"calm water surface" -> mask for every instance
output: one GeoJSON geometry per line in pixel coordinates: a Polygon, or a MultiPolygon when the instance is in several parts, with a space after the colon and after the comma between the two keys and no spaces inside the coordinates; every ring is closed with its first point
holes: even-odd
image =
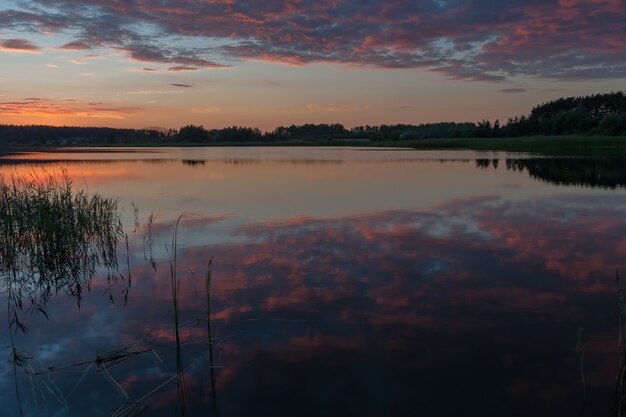
{"type": "MultiPolygon", "coordinates": [[[[29,333],[15,335],[15,347],[27,356],[30,369],[18,369],[17,380],[26,416],[109,416],[132,402],[147,416],[175,415],[177,398],[170,273],[174,224],[179,215],[177,266],[180,286],[182,357],[186,372],[187,414],[193,416],[401,415],[536,416],[609,414],[613,406],[616,375],[620,370],[618,310],[615,270],[626,272],[626,171],[623,159],[544,158],[493,153],[348,149],[252,148],[173,148],[169,149],[110,149],[17,154],[0,158],[0,174],[38,175],[66,171],[77,187],[118,198],[130,246],[119,245],[120,273],[126,278],[113,287],[111,304],[103,278],[97,275],[79,309],[75,299],[59,293],[47,305],[49,319],[23,311],[29,333]],[[210,333],[207,324],[205,277],[209,260],[213,261],[210,333]],[[124,348],[138,353],[105,367],[94,360],[124,348]],[[578,328],[582,329],[584,389],[576,346],[578,328]],[[132,280],[126,304],[123,298],[129,272],[132,280]]],[[[0,364],[0,416],[19,416],[12,365],[0,364]]],[[[1,355],[10,358],[11,345],[7,331],[0,334],[1,355]]],[[[0,327],[8,329],[6,314],[0,314],[0,327]]],[[[0,308],[6,312],[6,293],[2,293],[0,308]]]]}

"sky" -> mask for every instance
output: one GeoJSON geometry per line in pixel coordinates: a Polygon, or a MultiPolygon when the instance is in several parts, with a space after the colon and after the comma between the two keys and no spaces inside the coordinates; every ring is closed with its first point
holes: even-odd
{"type": "Polygon", "coordinates": [[[251,1],[232,0],[0,0],[0,123],[129,127],[135,128],[156,127],[176,128],[193,123],[214,129],[234,125],[253,126],[269,131],[280,125],[311,123],[341,123],[346,126],[453,121],[501,120],[528,113],[533,106],[555,98],[623,90],[626,79],[626,1],[620,0],[281,0],[251,1]]]}

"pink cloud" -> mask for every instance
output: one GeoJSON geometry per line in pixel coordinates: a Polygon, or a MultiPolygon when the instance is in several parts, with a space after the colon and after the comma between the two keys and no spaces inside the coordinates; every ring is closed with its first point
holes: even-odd
{"type": "Polygon", "coordinates": [[[440,73],[451,78],[478,81],[498,82],[519,74],[548,78],[571,79],[613,78],[626,76],[626,29],[623,22],[626,17],[626,4],[618,0],[565,0],[548,2],[536,0],[505,0],[495,3],[489,0],[441,1],[430,0],[416,1],[403,0],[358,2],[325,0],[309,1],[275,0],[259,3],[214,0],[202,2],[182,1],[170,6],[155,0],[143,0],[131,3],[123,2],[65,0],[55,5],[57,13],[40,11],[27,13],[14,10],[0,11],[0,24],[26,33],[71,30],[78,36],[60,48],[78,50],[100,47],[123,51],[131,60],[169,64],[172,71],[196,68],[224,68],[242,60],[259,60],[300,66],[318,62],[339,63],[353,67],[398,68],[419,68],[440,73]],[[155,27],[154,36],[160,37],[157,44],[143,31],[133,28],[129,21],[155,27]],[[218,46],[198,47],[198,40],[211,44],[217,41],[218,46]],[[191,40],[188,46],[181,46],[181,39],[191,40]],[[85,6],[89,6],[90,14],[81,14],[85,6]]]}

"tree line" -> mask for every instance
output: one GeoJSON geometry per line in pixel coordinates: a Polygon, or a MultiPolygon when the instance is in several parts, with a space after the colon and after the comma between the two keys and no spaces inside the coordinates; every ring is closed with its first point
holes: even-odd
{"type": "Polygon", "coordinates": [[[474,123],[439,122],[415,125],[401,124],[370,126],[359,126],[348,129],[341,124],[312,124],[281,126],[270,132],[263,132],[258,128],[234,126],[220,129],[207,129],[200,125],[187,125],[178,130],[153,128],[143,129],[122,129],[95,127],[67,127],[0,125],[0,146],[21,145],[57,145],[162,144],[194,143],[199,144],[224,143],[270,143],[296,141],[367,140],[374,141],[390,141],[411,139],[500,137],[516,137],[534,135],[565,135],[570,134],[618,136],[626,134],[626,95],[622,91],[578,97],[559,98],[534,107],[529,114],[511,118],[506,122],[484,120],[474,123]]]}
{"type": "Polygon", "coordinates": [[[0,125],[0,145],[31,145],[35,146],[46,145],[101,145],[131,143],[164,143],[175,137],[179,133],[173,129],[168,131],[156,129],[125,129],[98,127],[86,127],[31,125],[0,125]]]}

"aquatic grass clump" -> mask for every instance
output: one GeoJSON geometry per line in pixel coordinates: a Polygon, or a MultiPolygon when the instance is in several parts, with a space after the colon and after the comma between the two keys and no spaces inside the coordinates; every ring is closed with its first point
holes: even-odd
{"type": "Polygon", "coordinates": [[[46,316],[45,305],[52,295],[63,292],[76,298],[79,305],[84,291],[100,267],[106,268],[108,285],[117,275],[117,264],[116,251],[118,240],[124,235],[118,212],[118,203],[116,199],[103,197],[99,194],[89,195],[84,190],[74,190],[72,180],[63,172],[58,178],[52,175],[8,176],[0,175],[0,283],[3,292],[8,294],[10,327],[14,329],[27,330],[17,314],[25,308],[38,311],[46,316]]]}

